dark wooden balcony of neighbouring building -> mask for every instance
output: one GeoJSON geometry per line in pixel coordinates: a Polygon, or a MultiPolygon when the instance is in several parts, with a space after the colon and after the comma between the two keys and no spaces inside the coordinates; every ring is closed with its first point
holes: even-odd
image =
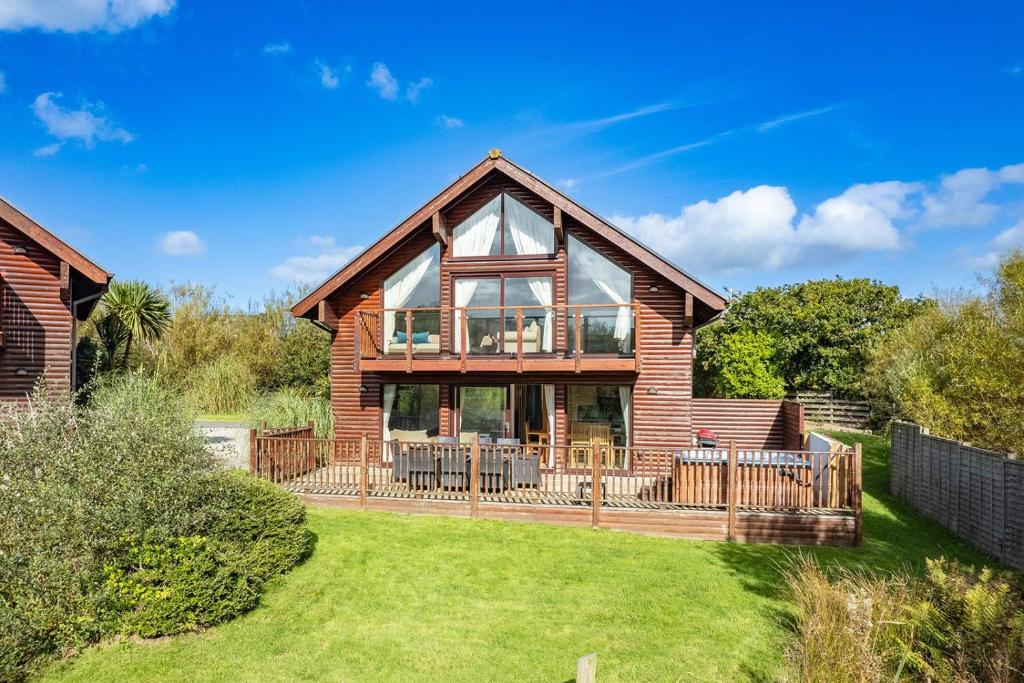
{"type": "Polygon", "coordinates": [[[563,372],[578,373],[590,371],[640,372],[642,340],[638,302],[619,304],[438,307],[360,311],[355,319],[355,362],[359,371],[438,372],[563,372]]]}

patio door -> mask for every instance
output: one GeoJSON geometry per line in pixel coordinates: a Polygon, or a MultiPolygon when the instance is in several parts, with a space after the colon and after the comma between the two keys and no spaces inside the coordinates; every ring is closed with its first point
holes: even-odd
{"type": "Polygon", "coordinates": [[[460,386],[457,391],[458,409],[458,430],[460,441],[469,442],[474,434],[491,439],[503,438],[510,431],[509,404],[509,386],[460,386]]]}

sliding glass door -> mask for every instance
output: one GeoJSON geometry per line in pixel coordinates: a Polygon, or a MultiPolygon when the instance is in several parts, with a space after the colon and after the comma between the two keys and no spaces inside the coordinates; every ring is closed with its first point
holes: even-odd
{"type": "Polygon", "coordinates": [[[495,439],[504,437],[508,429],[508,386],[463,386],[458,388],[458,429],[460,441],[465,442],[471,441],[474,433],[483,439],[495,439]]]}
{"type": "Polygon", "coordinates": [[[458,352],[463,344],[461,324],[464,315],[466,322],[466,353],[470,355],[485,355],[498,353],[517,354],[521,336],[523,353],[551,352],[553,348],[553,299],[552,278],[548,276],[498,277],[484,278],[457,277],[454,287],[456,314],[453,318],[454,349],[458,352]],[[520,307],[523,313],[521,334],[517,318],[520,307]]]}

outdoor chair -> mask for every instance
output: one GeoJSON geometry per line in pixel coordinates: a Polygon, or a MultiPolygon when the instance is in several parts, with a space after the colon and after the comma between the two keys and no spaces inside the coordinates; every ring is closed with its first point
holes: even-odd
{"type": "MultiPolygon", "coordinates": [[[[482,446],[480,454],[480,485],[482,491],[491,492],[499,492],[505,489],[510,478],[510,458],[504,455],[501,448],[492,446],[490,436],[485,443],[482,436],[480,442],[482,446]]],[[[499,438],[497,446],[503,440],[499,438]]]]}
{"type": "Polygon", "coordinates": [[[537,488],[540,484],[540,454],[531,449],[518,448],[521,441],[517,438],[507,438],[505,439],[497,439],[496,443],[500,446],[517,446],[517,448],[508,449],[508,454],[510,461],[509,474],[507,487],[513,489],[527,487],[537,488]]]}
{"type": "Polygon", "coordinates": [[[436,465],[432,447],[428,445],[419,445],[413,444],[408,446],[407,454],[408,460],[408,481],[410,489],[414,491],[431,491],[435,489],[437,481],[436,472],[436,465]]]}
{"type": "Polygon", "coordinates": [[[460,445],[458,437],[437,437],[438,453],[437,464],[439,481],[442,488],[453,490],[466,490],[468,486],[469,452],[465,446],[460,445]]]}

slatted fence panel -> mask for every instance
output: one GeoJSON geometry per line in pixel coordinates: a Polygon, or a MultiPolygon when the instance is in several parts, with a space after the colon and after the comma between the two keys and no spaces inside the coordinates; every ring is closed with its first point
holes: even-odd
{"type": "Polygon", "coordinates": [[[1010,459],[1001,454],[930,435],[919,426],[895,421],[891,429],[891,450],[890,491],[921,512],[939,522],[966,540],[1008,565],[1024,570],[1024,462],[1010,459]]]}

